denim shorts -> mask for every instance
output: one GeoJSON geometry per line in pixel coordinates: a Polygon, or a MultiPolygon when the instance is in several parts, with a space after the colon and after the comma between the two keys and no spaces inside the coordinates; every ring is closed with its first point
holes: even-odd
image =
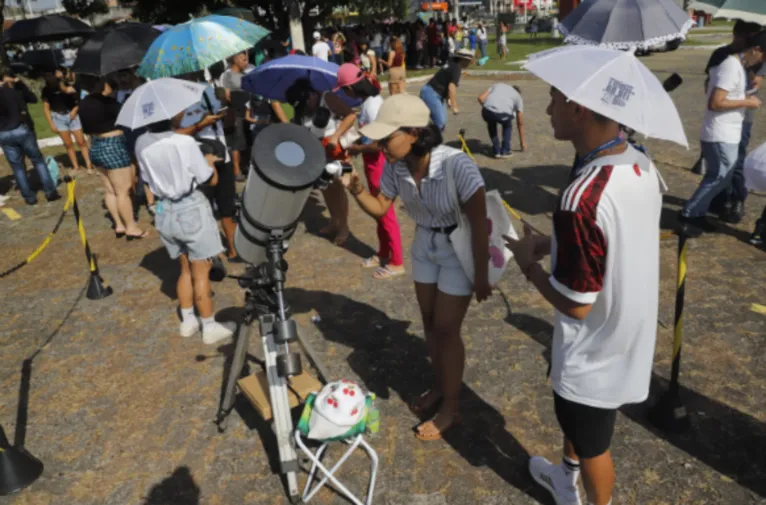
{"type": "Polygon", "coordinates": [[[425,284],[436,284],[439,291],[452,296],[471,296],[474,290],[473,284],[464,271],[448,235],[444,233],[434,232],[418,225],[411,250],[412,262],[412,277],[415,282],[425,284]]]}
{"type": "Polygon", "coordinates": [[[158,203],[155,219],[155,226],[171,258],[176,259],[182,254],[187,254],[190,261],[195,261],[211,259],[224,251],[219,230],[208,199],[199,191],[194,190],[189,196],[175,202],[161,199],[158,203]]]}
{"type": "Polygon", "coordinates": [[[62,132],[67,131],[75,131],[82,130],[82,127],[79,116],[77,116],[72,120],[69,115],[69,113],[59,113],[51,111],[51,115],[54,125],[58,131],[62,132]]]}
{"type": "Polygon", "coordinates": [[[127,147],[127,138],[123,135],[103,138],[93,137],[90,152],[91,159],[94,166],[110,170],[125,168],[131,166],[131,157],[127,147]]]}

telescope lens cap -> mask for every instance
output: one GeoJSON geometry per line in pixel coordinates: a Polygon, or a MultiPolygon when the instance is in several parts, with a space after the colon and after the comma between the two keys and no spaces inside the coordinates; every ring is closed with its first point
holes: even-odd
{"type": "Polygon", "coordinates": [[[325,151],[320,141],[306,127],[293,124],[276,124],[267,127],[259,133],[253,145],[252,156],[254,167],[260,177],[271,186],[290,191],[297,191],[312,187],[324,172],[325,164],[325,151]]]}

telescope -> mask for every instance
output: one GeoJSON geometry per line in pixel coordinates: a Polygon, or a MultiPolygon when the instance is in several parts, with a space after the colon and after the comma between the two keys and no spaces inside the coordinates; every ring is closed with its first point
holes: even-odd
{"type": "Polygon", "coordinates": [[[307,127],[291,124],[274,124],[261,131],[256,138],[252,152],[252,166],[242,199],[235,239],[235,247],[239,255],[248,265],[243,276],[232,276],[245,291],[244,319],[239,331],[228,379],[216,421],[222,432],[225,420],[234,407],[236,387],[244,369],[253,325],[257,320],[263,347],[265,373],[268,384],[268,393],[279,453],[281,472],[285,477],[288,495],[293,502],[298,499],[297,476],[299,465],[292,435],[293,427],[288,392],[291,378],[299,379],[303,371],[300,352],[291,352],[290,344],[298,343],[324,383],[328,377],[308,344],[301,337],[284,295],[288,264],[284,256],[311,191],[326,186],[343,171],[338,163],[327,163],[325,146],[307,127]]]}

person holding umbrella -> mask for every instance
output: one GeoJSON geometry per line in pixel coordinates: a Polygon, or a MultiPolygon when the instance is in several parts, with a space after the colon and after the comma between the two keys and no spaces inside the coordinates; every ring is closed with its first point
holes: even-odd
{"type": "Polygon", "coordinates": [[[201,330],[203,343],[213,345],[232,336],[235,327],[233,323],[216,323],[209,281],[211,261],[224,250],[210,203],[200,189],[204,185],[216,186],[218,179],[213,163],[216,159],[211,155],[205,159],[194,137],[173,132],[180,129],[187,108],[200,98],[205,86],[187,87],[182,83],[173,84],[171,79],[161,79],[142,86],[127,102],[122,124],[130,123],[138,113],[144,116],[150,111],[149,117],[141,120],[141,126],[148,125],[150,131],[139,138],[136,144],[136,154],[149,187],[158,199],[155,226],[171,258],[180,260],[181,273],[177,282],[177,290],[182,320],[179,327],[180,337],[192,337],[201,330]],[[200,317],[199,321],[195,314],[195,304],[200,317]],[[173,117],[169,122],[165,116],[173,117]]]}
{"type": "Polygon", "coordinates": [[[551,371],[556,418],[564,435],[564,455],[559,465],[540,457],[532,457],[528,466],[534,479],[552,494],[557,504],[581,505],[577,482],[582,474],[588,505],[610,505],[615,479],[610,447],[618,409],[624,405],[642,402],[648,397],[657,328],[660,268],[660,222],[665,185],[653,162],[621,136],[621,124],[645,134],[688,145],[676,108],[660,82],[632,53],[590,46],[567,46],[531,56],[525,68],[551,85],[549,113],[555,139],[572,143],[578,155],[578,164],[567,186],[561,192],[553,216],[552,236],[535,235],[525,226],[523,239],[505,238],[523,275],[555,309],[551,371]],[[551,272],[539,263],[547,255],[551,255],[551,272]]]}

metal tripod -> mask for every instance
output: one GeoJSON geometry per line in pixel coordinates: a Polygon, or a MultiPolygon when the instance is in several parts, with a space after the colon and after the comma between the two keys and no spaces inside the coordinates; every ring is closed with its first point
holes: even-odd
{"type": "Polygon", "coordinates": [[[243,277],[231,277],[238,280],[241,287],[246,288],[244,321],[239,330],[235,350],[222,404],[216,420],[220,431],[225,431],[225,422],[234,406],[237,382],[241,375],[245,364],[254,322],[257,317],[264,353],[264,365],[269,386],[269,395],[274,424],[274,430],[279,451],[280,469],[286,480],[287,492],[291,503],[296,503],[300,498],[297,481],[299,466],[292,435],[293,427],[288,392],[288,378],[302,373],[301,354],[290,350],[290,343],[297,341],[320,376],[320,380],[325,384],[327,375],[308,344],[300,336],[297,325],[291,317],[291,310],[284,300],[284,287],[288,265],[283,256],[285,249],[283,237],[279,234],[271,236],[266,246],[267,261],[256,267],[249,267],[243,277]]]}

